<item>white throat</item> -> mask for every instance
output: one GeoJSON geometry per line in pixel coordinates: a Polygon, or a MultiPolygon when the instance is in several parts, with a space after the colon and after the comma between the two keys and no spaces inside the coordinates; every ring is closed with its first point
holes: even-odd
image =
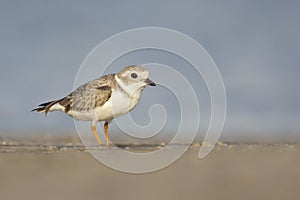
{"type": "Polygon", "coordinates": [[[126,85],[121,79],[119,79],[117,75],[115,75],[115,79],[120,88],[131,98],[137,98],[138,95],[139,97],[141,92],[143,88],[144,87],[139,87],[139,85],[135,84],[126,85]]]}
{"type": "Polygon", "coordinates": [[[128,112],[133,109],[136,105],[140,97],[141,91],[137,86],[138,85],[133,84],[133,86],[124,84],[124,82],[115,75],[115,79],[118,85],[118,86],[114,92],[113,90],[111,101],[112,108],[112,112],[115,118],[116,117],[122,115],[128,112]]]}

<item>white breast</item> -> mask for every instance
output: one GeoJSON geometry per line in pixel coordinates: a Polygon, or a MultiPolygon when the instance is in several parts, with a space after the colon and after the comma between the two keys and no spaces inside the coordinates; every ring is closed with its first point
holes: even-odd
{"type": "Polygon", "coordinates": [[[112,107],[112,112],[115,117],[117,117],[119,116],[127,113],[135,107],[140,97],[140,93],[136,94],[138,95],[132,95],[130,98],[125,92],[118,90],[117,90],[112,93],[111,103],[112,107]]]}

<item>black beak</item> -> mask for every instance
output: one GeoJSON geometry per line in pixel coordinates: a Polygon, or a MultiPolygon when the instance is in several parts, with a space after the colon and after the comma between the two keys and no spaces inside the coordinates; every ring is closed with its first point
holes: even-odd
{"type": "Polygon", "coordinates": [[[152,86],[156,86],[156,84],[148,78],[145,80],[145,82],[146,84],[152,86]]]}

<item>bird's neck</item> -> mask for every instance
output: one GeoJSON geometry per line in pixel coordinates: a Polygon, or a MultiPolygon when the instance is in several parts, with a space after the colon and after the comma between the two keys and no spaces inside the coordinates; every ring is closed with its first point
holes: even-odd
{"type": "Polygon", "coordinates": [[[115,74],[115,78],[118,88],[122,91],[130,98],[135,98],[139,99],[141,91],[145,88],[142,87],[135,87],[135,85],[131,85],[131,86],[126,84],[120,79],[115,74]]]}

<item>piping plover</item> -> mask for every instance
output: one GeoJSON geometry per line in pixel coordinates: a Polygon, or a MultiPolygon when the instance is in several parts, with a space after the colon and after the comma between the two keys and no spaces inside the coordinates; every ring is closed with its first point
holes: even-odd
{"type": "Polygon", "coordinates": [[[148,78],[149,74],[148,70],[140,66],[128,66],[118,73],[106,75],[86,83],[82,85],[65,97],[60,99],[41,104],[36,108],[31,111],[44,112],[46,116],[48,112],[59,110],[63,112],[77,120],[92,121],[90,128],[94,135],[99,145],[101,145],[101,142],[97,134],[95,126],[96,122],[101,121],[105,121],[104,126],[106,141],[106,146],[109,146],[108,131],[108,123],[114,118],[125,114],[132,110],[137,104],[143,89],[148,85],[155,86],[156,84],[148,78]]]}

